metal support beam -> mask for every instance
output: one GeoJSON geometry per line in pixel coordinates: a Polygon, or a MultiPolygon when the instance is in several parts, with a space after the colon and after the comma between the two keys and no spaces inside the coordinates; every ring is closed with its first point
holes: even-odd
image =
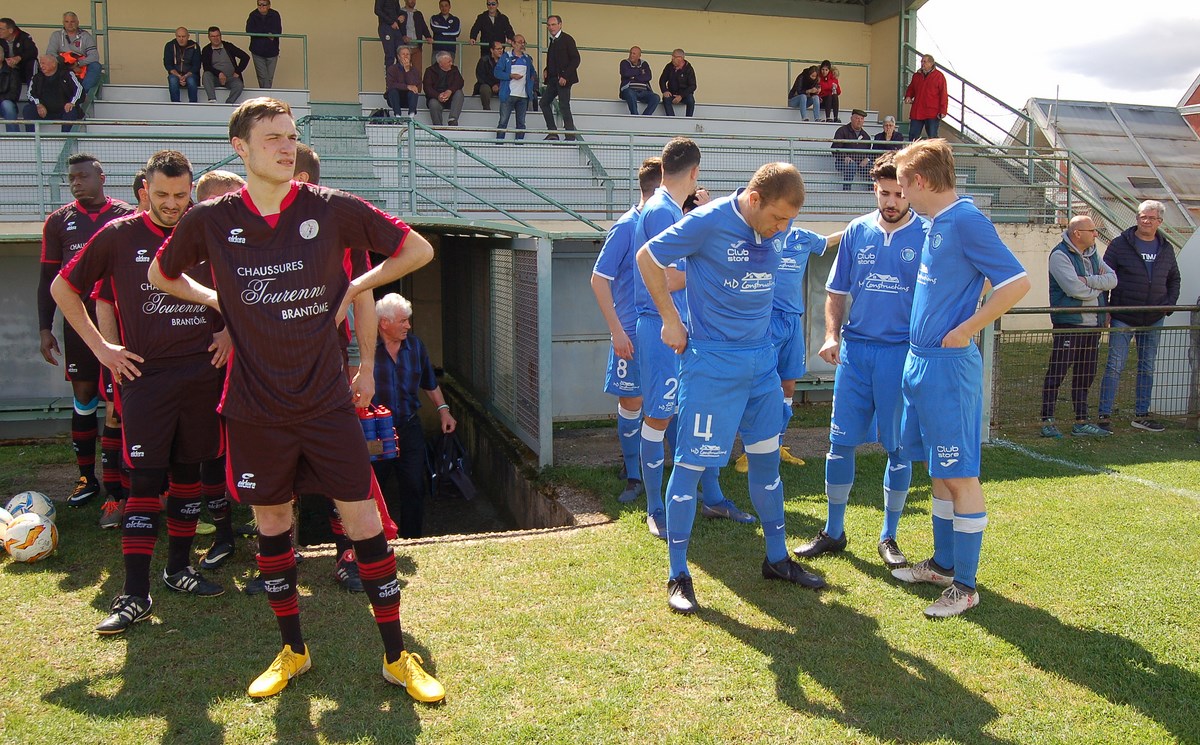
{"type": "Polygon", "coordinates": [[[547,238],[535,238],[537,261],[538,375],[538,455],[539,467],[547,467],[553,464],[553,388],[552,319],[552,241],[547,238]]]}

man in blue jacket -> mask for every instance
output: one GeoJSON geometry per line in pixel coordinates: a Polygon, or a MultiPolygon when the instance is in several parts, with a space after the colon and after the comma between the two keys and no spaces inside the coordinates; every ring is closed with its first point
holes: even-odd
{"type": "Polygon", "coordinates": [[[181,87],[186,87],[190,103],[196,103],[198,99],[199,80],[201,71],[201,50],[195,41],[191,40],[188,29],[182,26],[176,29],[174,39],[164,46],[163,63],[168,75],[167,79],[171,102],[181,102],[181,87]]]}
{"type": "Polygon", "coordinates": [[[512,49],[501,56],[494,69],[495,77],[500,81],[499,92],[500,106],[497,139],[503,140],[511,115],[516,112],[516,140],[524,139],[528,104],[534,95],[536,84],[536,72],[532,57],[525,52],[526,42],[524,35],[515,34],[512,49]]]}
{"type": "MultiPolygon", "coordinates": [[[[1159,230],[1165,213],[1164,204],[1148,199],[1139,205],[1136,225],[1127,229],[1109,244],[1103,260],[1115,271],[1118,282],[1110,294],[1110,306],[1174,306],[1179,298],[1181,280],[1174,249],[1159,230]]],[[[1100,390],[1099,427],[1112,431],[1111,419],[1119,380],[1128,354],[1131,337],[1136,344],[1138,353],[1134,417],[1130,423],[1134,428],[1149,432],[1162,432],[1166,427],[1149,416],[1153,378],[1159,342],[1159,332],[1167,313],[1160,311],[1116,311],[1111,313],[1111,329],[1106,367],[1100,390]]]]}

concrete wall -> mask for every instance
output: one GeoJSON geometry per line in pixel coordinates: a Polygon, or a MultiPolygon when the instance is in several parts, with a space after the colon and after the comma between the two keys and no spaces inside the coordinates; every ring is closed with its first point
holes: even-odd
{"type": "MultiPolygon", "coordinates": [[[[692,52],[871,63],[871,106],[893,114],[898,21],[891,20],[872,26],[858,23],[562,2],[552,5],[580,46],[627,49],[633,44],[668,54],[645,55],[656,75],[669,62],[669,51],[677,46],[692,52]]],[[[358,101],[359,36],[377,37],[371,3],[360,0],[282,0],[273,4],[282,16],[285,33],[306,34],[309,39],[309,75],[313,101],[358,101]]],[[[174,28],[181,25],[202,33],[210,25],[219,25],[228,39],[245,50],[249,39],[239,36],[254,5],[250,0],[213,0],[200,4],[171,5],[142,0],[108,2],[108,25],[116,27],[174,28]]],[[[801,67],[782,64],[694,58],[701,101],[768,105],[784,103],[788,87],[801,67]]],[[[105,61],[115,82],[131,84],[166,84],[161,62],[163,45],[172,39],[170,33],[113,32],[110,42],[111,58],[105,61]]],[[[584,52],[577,97],[617,98],[618,65],[625,53],[584,52]]],[[[531,45],[538,43],[537,4],[528,0],[505,0],[500,7],[531,45]]],[[[276,80],[277,87],[302,88],[301,46],[299,40],[284,40],[276,80]]],[[[841,71],[846,94],[841,101],[844,110],[866,104],[866,78],[863,68],[843,67],[841,71]]],[[[62,5],[32,6],[13,13],[18,25],[60,24],[62,5]]],[[[362,45],[366,63],[365,86],[372,90],[382,87],[382,51],[377,41],[362,45]]],[[[463,22],[463,40],[484,3],[456,1],[455,12],[463,22]]],[[[420,0],[416,6],[428,17],[438,11],[433,0],[420,0]]],[[[51,30],[28,28],[40,46],[44,46],[51,30]]],[[[470,83],[475,58],[469,53],[469,68],[464,73],[470,83]]],[[[89,25],[89,15],[81,4],[81,25],[89,25]]]]}

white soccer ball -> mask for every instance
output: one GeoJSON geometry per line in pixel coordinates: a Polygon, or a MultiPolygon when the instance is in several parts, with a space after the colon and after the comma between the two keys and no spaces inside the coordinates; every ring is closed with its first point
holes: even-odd
{"type": "Polygon", "coordinates": [[[6,509],[0,507],[0,531],[2,531],[5,526],[13,520],[13,515],[6,509]]]}
{"type": "Polygon", "coordinates": [[[14,560],[27,563],[33,563],[50,555],[56,548],[58,541],[58,533],[55,524],[45,516],[34,513],[23,513],[15,518],[7,527],[3,542],[5,549],[14,560]]]}
{"type": "Polygon", "coordinates": [[[28,513],[38,514],[47,517],[52,523],[56,516],[56,508],[53,502],[46,495],[36,491],[25,491],[13,497],[6,506],[6,510],[15,518],[21,514],[28,513]]]}

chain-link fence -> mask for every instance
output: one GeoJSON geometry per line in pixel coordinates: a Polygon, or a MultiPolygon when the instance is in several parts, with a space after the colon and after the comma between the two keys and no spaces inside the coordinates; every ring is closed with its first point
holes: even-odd
{"type": "MultiPolygon", "coordinates": [[[[1016,308],[1002,319],[997,333],[983,337],[993,345],[991,432],[1006,435],[1037,431],[1052,402],[1057,421],[1070,423],[1076,416],[1073,395],[1087,394],[1086,415],[1094,422],[1097,416],[1103,380],[1116,333],[1111,327],[1093,330],[1053,329],[1048,314],[1078,312],[1075,308],[1016,308]],[[1004,321],[1019,316],[1040,316],[1045,325],[1039,328],[1005,328],[1004,321]],[[1054,378],[1060,378],[1057,396],[1053,395],[1054,378]],[[1087,370],[1094,359],[1094,377],[1087,370]]],[[[1155,418],[1193,425],[1200,410],[1200,306],[1176,306],[1160,310],[1182,311],[1169,316],[1161,327],[1136,327],[1119,330],[1128,333],[1128,353],[1115,389],[1112,419],[1126,423],[1142,412],[1136,411],[1137,384],[1140,356],[1139,341],[1153,342],[1157,336],[1157,355],[1153,370],[1153,383],[1149,393],[1149,411],[1155,418]]]]}

